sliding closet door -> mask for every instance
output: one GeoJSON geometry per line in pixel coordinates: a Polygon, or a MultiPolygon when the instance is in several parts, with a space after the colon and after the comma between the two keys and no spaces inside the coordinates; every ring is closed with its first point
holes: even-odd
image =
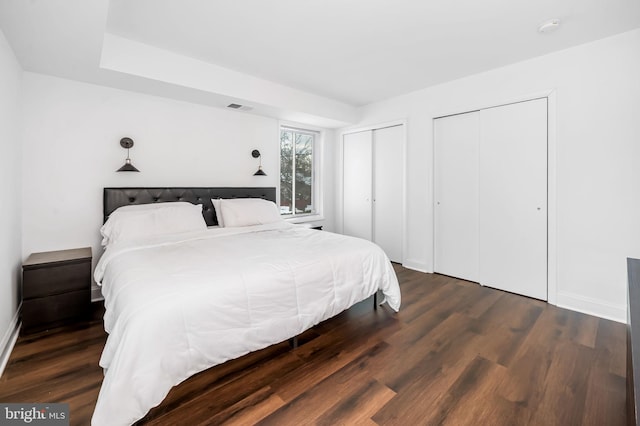
{"type": "Polygon", "coordinates": [[[484,110],[480,112],[480,215],[480,284],[540,299],[547,300],[547,99],[539,99],[484,110]]]}
{"type": "Polygon", "coordinates": [[[403,210],[402,206],[403,200],[403,125],[390,127],[373,130],[373,213],[373,241],[383,249],[391,261],[402,263],[402,216],[403,210]]]}
{"type": "Polygon", "coordinates": [[[343,141],[343,234],[362,238],[372,241],[372,130],[344,135],[343,141]]]}
{"type": "Polygon", "coordinates": [[[435,220],[435,246],[434,271],[440,273],[472,281],[478,281],[478,250],[479,246],[478,215],[478,157],[479,135],[479,111],[441,118],[434,120],[435,161],[434,180],[435,220]]]}

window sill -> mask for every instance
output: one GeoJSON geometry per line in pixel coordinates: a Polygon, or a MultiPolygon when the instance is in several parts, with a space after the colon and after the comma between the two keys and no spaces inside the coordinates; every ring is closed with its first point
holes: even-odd
{"type": "Polygon", "coordinates": [[[322,221],[325,219],[322,215],[318,214],[312,214],[308,215],[299,215],[292,217],[285,218],[284,220],[290,223],[306,223],[311,222],[322,221]]]}

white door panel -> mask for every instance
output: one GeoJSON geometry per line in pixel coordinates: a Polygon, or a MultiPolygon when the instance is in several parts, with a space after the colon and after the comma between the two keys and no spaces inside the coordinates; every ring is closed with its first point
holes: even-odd
{"type": "Polygon", "coordinates": [[[484,110],[480,111],[479,188],[479,237],[480,245],[479,258],[480,284],[540,299],[547,300],[547,99],[539,99],[484,110]]]}
{"type": "Polygon", "coordinates": [[[403,210],[402,206],[403,198],[402,190],[403,184],[403,126],[395,126],[373,130],[373,137],[373,241],[381,247],[393,262],[402,262],[402,216],[403,210]]]}
{"type": "Polygon", "coordinates": [[[479,112],[472,112],[436,119],[434,123],[435,158],[434,183],[435,225],[434,229],[435,249],[434,268],[436,272],[472,281],[479,281],[478,250],[479,246],[478,215],[478,158],[479,136],[479,112]]]}
{"type": "Polygon", "coordinates": [[[343,141],[343,234],[365,239],[372,240],[372,130],[344,135],[343,141]]]}

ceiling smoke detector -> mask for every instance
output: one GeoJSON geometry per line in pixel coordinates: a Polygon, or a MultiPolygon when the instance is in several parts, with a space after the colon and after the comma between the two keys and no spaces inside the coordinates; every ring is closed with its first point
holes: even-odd
{"type": "Polygon", "coordinates": [[[538,32],[541,33],[548,33],[554,31],[558,28],[560,24],[560,20],[556,18],[545,21],[538,27],[538,32]]]}
{"type": "Polygon", "coordinates": [[[234,103],[232,103],[226,106],[229,108],[241,111],[248,111],[253,109],[252,107],[234,103]]]}

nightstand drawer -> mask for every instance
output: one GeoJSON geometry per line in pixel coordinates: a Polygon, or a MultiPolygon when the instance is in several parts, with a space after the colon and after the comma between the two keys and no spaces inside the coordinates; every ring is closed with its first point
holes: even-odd
{"type": "Polygon", "coordinates": [[[84,290],[89,288],[91,280],[91,262],[89,260],[75,263],[69,263],[33,269],[27,269],[23,271],[23,298],[28,299],[58,294],[71,291],[84,290]]]}
{"type": "Polygon", "coordinates": [[[22,306],[22,318],[23,330],[26,332],[49,328],[65,323],[70,319],[77,318],[86,318],[90,310],[90,291],[88,287],[85,290],[70,292],[53,296],[24,300],[22,306]]]}
{"type": "Polygon", "coordinates": [[[91,264],[92,258],[91,247],[46,252],[33,253],[22,263],[23,269],[22,291],[23,301],[21,313],[23,334],[47,329],[74,322],[78,319],[88,318],[90,311],[91,264]]]}

